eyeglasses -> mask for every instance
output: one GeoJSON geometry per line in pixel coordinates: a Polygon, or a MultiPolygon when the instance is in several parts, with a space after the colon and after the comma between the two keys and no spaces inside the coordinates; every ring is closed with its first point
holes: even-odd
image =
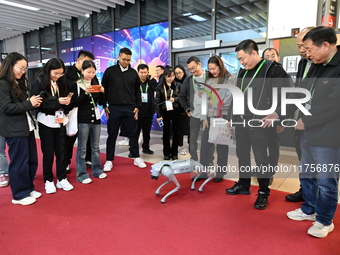
{"type": "Polygon", "coordinates": [[[181,71],[177,72],[175,72],[175,75],[183,74],[183,72],[181,71]]]}
{"type": "Polygon", "coordinates": [[[193,71],[197,69],[198,66],[197,65],[190,68],[188,68],[189,71],[193,71]]]}
{"type": "Polygon", "coordinates": [[[54,76],[60,77],[64,76],[64,74],[54,73],[51,74],[54,76]]]}
{"type": "Polygon", "coordinates": [[[21,71],[19,72],[24,72],[24,73],[28,70],[26,68],[15,66],[21,71]]]}

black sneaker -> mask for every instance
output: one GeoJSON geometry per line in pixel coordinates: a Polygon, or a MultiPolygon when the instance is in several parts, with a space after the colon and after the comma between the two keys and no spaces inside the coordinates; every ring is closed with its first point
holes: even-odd
{"type": "Polygon", "coordinates": [[[250,193],[249,189],[246,188],[242,185],[236,182],[235,181],[235,185],[233,187],[226,189],[226,193],[230,195],[239,195],[237,194],[249,195],[250,193]]]}
{"type": "Polygon", "coordinates": [[[141,151],[145,154],[154,154],[154,151],[153,151],[149,149],[144,149],[141,151]]]}
{"type": "Polygon", "coordinates": [[[302,202],[304,201],[302,193],[302,190],[301,189],[295,193],[287,195],[285,196],[287,197],[285,197],[287,201],[292,202],[302,202]]]}
{"type": "Polygon", "coordinates": [[[260,191],[257,195],[258,196],[256,201],[255,202],[254,207],[257,209],[262,210],[266,209],[266,206],[268,202],[268,196],[270,195],[260,191]]]}

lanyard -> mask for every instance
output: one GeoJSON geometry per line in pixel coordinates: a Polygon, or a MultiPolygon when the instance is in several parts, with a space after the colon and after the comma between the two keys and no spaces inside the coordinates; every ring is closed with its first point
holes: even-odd
{"type": "Polygon", "coordinates": [[[311,99],[313,98],[315,90],[315,83],[318,76],[321,70],[333,59],[334,55],[333,55],[326,64],[321,67],[318,71],[313,81],[312,85],[310,89],[311,95],[311,99]]]}
{"type": "MultiPolygon", "coordinates": [[[[164,87],[165,100],[167,100],[167,92],[165,84],[164,87]]],[[[171,98],[173,94],[173,89],[172,91],[171,87],[169,87],[170,91],[170,96],[169,100],[171,98]]]]}
{"type": "Polygon", "coordinates": [[[56,84],[54,89],[54,87],[51,83],[51,90],[52,96],[60,97],[59,96],[59,91],[57,83],[56,84]]]}
{"type": "MultiPolygon", "coordinates": [[[[96,106],[96,104],[91,93],[88,93],[88,94],[91,99],[92,103],[94,106],[95,108],[96,106]]],[[[83,84],[85,89],[86,89],[86,85],[83,79],[81,79],[82,84],[83,84]]]]}
{"type": "Polygon", "coordinates": [[[145,93],[149,92],[148,91],[148,83],[146,83],[146,87],[145,92],[143,92],[142,86],[140,84],[140,89],[141,93],[145,93]]]}
{"type": "Polygon", "coordinates": [[[244,90],[243,89],[244,79],[248,72],[248,71],[247,69],[242,79],[241,86],[241,90],[244,92],[248,89],[251,84],[258,73],[262,67],[263,65],[266,61],[266,59],[263,59],[262,63],[260,64],[255,73],[248,84],[244,90]]]}
{"type": "MultiPolygon", "coordinates": [[[[197,86],[195,86],[195,80],[193,74],[192,77],[192,82],[195,93],[197,90],[197,86]]],[[[203,79],[205,83],[205,77],[206,73],[204,71],[203,75],[203,79]]]]}

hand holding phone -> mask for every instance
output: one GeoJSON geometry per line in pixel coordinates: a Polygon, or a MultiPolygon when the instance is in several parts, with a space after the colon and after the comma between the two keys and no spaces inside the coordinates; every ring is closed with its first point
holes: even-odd
{"type": "Polygon", "coordinates": [[[159,118],[158,120],[157,118],[158,124],[161,128],[162,127],[164,126],[163,118],[159,118]]]}

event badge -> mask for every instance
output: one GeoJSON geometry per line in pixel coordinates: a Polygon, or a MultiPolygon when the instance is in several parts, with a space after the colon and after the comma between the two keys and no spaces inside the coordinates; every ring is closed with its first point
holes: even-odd
{"type": "Polygon", "coordinates": [[[64,122],[64,114],[63,110],[59,110],[55,112],[55,117],[56,123],[59,123],[60,124],[64,122]]]}
{"type": "Polygon", "coordinates": [[[146,93],[141,93],[142,103],[147,103],[148,101],[148,94],[146,93]]]}
{"type": "Polygon", "coordinates": [[[166,107],[167,111],[169,111],[173,110],[173,105],[171,101],[170,100],[166,100],[165,103],[166,103],[166,107]]]}
{"type": "Polygon", "coordinates": [[[95,115],[97,120],[101,119],[100,111],[99,107],[96,106],[94,109],[95,111],[95,115]]]}
{"type": "Polygon", "coordinates": [[[311,108],[311,101],[307,101],[309,102],[305,103],[305,107],[304,105],[305,109],[309,111],[311,108]]]}

